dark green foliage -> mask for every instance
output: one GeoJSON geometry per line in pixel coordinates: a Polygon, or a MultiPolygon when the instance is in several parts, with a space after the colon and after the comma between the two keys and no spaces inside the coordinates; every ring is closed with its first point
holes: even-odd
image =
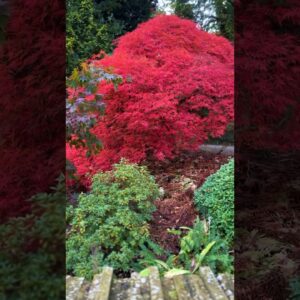
{"type": "Polygon", "coordinates": [[[188,19],[195,20],[195,17],[193,9],[194,8],[192,4],[188,2],[190,1],[188,0],[171,0],[171,6],[174,10],[174,13],[179,17],[188,19]]]}
{"type": "Polygon", "coordinates": [[[296,276],[298,277],[293,277],[289,282],[289,289],[290,291],[289,300],[299,300],[300,298],[300,276],[296,276]]]}
{"type": "Polygon", "coordinates": [[[162,274],[173,273],[184,270],[194,273],[198,271],[199,267],[204,266],[208,266],[216,273],[232,273],[233,269],[233,257],[229,252],[229,250],[223,242],[218,238],[207,232],[204,223],[197,218],[192,228],[182,227],[178,230],[170,230],[169,232],[180,236],[180,250],[178,254],[171,254],[165,252],[163,256],[168,258],[164,261],[158,260],[155,254],[147,256],[139,262],[146,267],[153,265],[157,265],[162,274]]]}
{"type": "Polygon", "coordinates": [[[71,226],[67,233],[67,271],[81,277],[91,278],[93,274],[99,272],[102,266],[108,265],[113,267],[117,271],[129,271],[133,266],[141,254],[142,247],[149,239],[149,232],[147,222],[151,219],[151,215],[155,208],[153,201],[158,195],[158,187],[155,183],[154,179],[144,167],[133,164],[129,164],[123,161],[115,165],[113,171],[98,174],[93,177],[93,182],[91,192],[87,194],[80,194],[78,200],[78,206],[74,208],[69,207],[68,210],[67,218],[71,226]]]}
{"type": "Polygon", "coordinates": [[[195,193],[195,203],[200,212],[205,218],[208,221],[211,234],[218,237],[219,239],[223,239],[226,245],[230,248],[232,247],[234,232],[234,161],[232,158],[228,163],[224,165],[215,173],[208,177],[204,183],[195,193]]]}
{"type": "Polygon", "coordinates": [[[157,0],[95,0],[95,4],[96,14],[97,20],[101,23],[105,23],[114,24],[115,27],[119,29],[118,36],[126,32],[134,30],[138,24],[147,20],[151,17],[151,13],[156,9],[157,0]]]}
{"type": "Polygon", "coordinates": [[[234,10],[233,1],[231,0],[214,0],[214,2],[216,13],[216,17],[217,27],[220,34],[230,40],[234,40],[234,22],[233,24],[234,16],[234,10]]]}
{"type": "Polygon", "coordinates": [[[192,270],[193,269],[198,270],[197,266],[207,265],[216,273],[228,272],[232,272],[233,266],[233,257],[229,255],[229,251],[224,243],[216,237],[209,232],[205,232],[204,223],[197,219],[195,223],[193,228],[189,229],[187,233],[181,238],[180,243],[180,251],[178,255],[178,260],[184,267],[184,269],[192,270]],[[209,244],[212,244],[210,249],[209,244]],[[202,250],[207,249],[206,252],[202,250]]]}
{"type": "Polygon", "coordinates": [[[67,34],[66,42],[67,52],[67,75],[70,75],[74,68],[77,67],[84,61],[101,50],[107,53],[111,53],[114,47],[113,40],[123,34],[136,28],[139,23],[149,19],[156,6],[156,0],[147,0],[143,1],[137,0],[101,0],[97,1],[89,0],[67,0],[67,20],[66,24],[67,34]]]}
{"type": "Polygon", "coordinates": [[[0,289],[0,299],[18,299],[22,300],[43,299],[63,299],[65,292],[65,253],[64,249],[65,233],[65,185],[64,178],[61,177],[57,186],[52,193],[46,194],[38,194],[31,199],[32,207],[32,212],[23,217],[15,218],[4,224],[0,225],[0,276],[1,280],[0,289]]]}
{"type": "Polygon", "coordinates": [[[93,0],[67,0],[67,10],[66,27],[67,35],[66,39],[67,57],[67,75],[70,75],[73,69],[78,66],[82,62],[101,50],[108,52],[112,51],[112,45],[111,43],[114,36],[110,31],[107,24],[100,24],[96,22],[93,0]]]}
{"type": "Polygon", "coordinates": [[[171,7],[176,15],[180,17],[190,19],[196,21],[200,26],[203,30],[211,32],[211,31],[223,36],[232,41],[234,40],[234,6],[232,0],[170,0],[166,2],[171,6],[171,7]]]}
{"type": "Polygon", "coordinates": [[[203,29],[207,31],[212,30],[229,39],[230,40],[234,40],[234,8],[232,0],[197,0],[194,9],[194,14],[197,21],[203,29]]]}

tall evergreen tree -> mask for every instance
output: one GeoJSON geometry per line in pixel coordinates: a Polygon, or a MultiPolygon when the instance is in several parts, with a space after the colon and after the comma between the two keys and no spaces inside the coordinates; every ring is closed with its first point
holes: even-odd
{"type": "Polygon", "coordinates": [[[112,38],[106,24],[96,24],[94,5],[93,0],[67,0],[67,20],[66,25],[67,35],[66,39],[67,57],[67,74],[69,75],[75,67],[77,67],[81,62],[89,57],[94,53],[98,52],[101,50],[108,52],[112,49],[111,42],[112,38]]]}
{"type": "Polygon", "coordinates": [[[117,37],[136,28],[139,23],[148,20],[151,16],[152,12],[155,11],[157,0],[71,0],[67,0],[67,75],[69,75],[75,67],[78,67],[80,63],[88,58],[93,54],[103,50],[108,53],[112,52],[113,48],[113,40],[117,37]]]}

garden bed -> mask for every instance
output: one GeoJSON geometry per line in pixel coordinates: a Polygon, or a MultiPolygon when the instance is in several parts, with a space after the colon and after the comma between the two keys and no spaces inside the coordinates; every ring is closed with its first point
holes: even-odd
{"type": "Polygon", "coordinates": [[[195,219],[200,213],[195,209],[193,198],[194,196],[194,189],[202,185],[206,178],[217,171],[220,167],[228,161],[229,157],[224,155],[211,153],[201,150],[196,153],[185,153],[175,160],[158,163],[149,164],[148,167],[155,177],[157,184],[161,187],[162,195],[155,203],[157,209],[153,215],[153,219],[150,224],[150,231],[153,240],[167,250],[174,252],[178,252],[178,236],[170,234],[167,230],[173,228],[178,228],[181,226],[192,226],[195,219]]]}

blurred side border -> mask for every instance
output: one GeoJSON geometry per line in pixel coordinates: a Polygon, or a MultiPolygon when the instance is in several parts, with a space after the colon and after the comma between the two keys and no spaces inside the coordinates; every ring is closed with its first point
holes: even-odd
{"type": "Polygon", "coordinates": [[[258,0],[252,1],[236,0],[235,5],[235,172],[235,299],[299,299],[300,295],[299,241],[300,231],[300,179],[299,175],[300,165],[300,135],[299,124],[300,70],[299,66],[300,52],[299,36],[300,32],[300,2],[292,0],[258,0]]]}
{"type": "Polygon", "coordinates": [[[21,0],[4,1],[0,0],[0,155],[0,299],[64,299],[65,293],[65,136],[65,1],[57,0],[44,2],[38,1],[21,0]]]}

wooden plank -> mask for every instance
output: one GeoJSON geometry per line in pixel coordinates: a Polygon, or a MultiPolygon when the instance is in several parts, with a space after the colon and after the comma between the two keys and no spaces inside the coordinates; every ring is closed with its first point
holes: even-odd
{"type": "Polygon", "coordinates": [[[189,299],[194,300],[212,300],[212,299],[209,292],[201,280],[199,276],[193,275],[177,275],[179,276],[174,276],[173,278],[175,285],[176,290],[178,295],[178,299],[181,300],[189,299]]]}
{"type": "Polygon", "coordinates": [[[119,279],[113,282],[110,294],[109,300],[130,300],[130,296],[131,282],[130,278],[125,278],[123,279],[119,279]]]}
{"type": "Polygon", "coordinates": [[[109,267],[105,267],[102,272],[101,289],[101,297],[100,297],[94,300],[109,300],[109,295],[112,283],[113,273],[113,268],[109,267]]]}
{"type": "Polygon", "coordinates": [[[164,278],[162,279],[162,283],[163,295],[165,300],[178,300],[178,296],[177,293],[173,279],[174,278],[164,278]]]}
{"type": "Polygon", "coordinates": [[[200,275],[205,285],[209,291],[213,299],[218,300],[228,300],[228,299],[225,293],[219,284],[213,273],[209,267],[201,267],[199,273],[200,271],[200,275]]]}
{"type": "Polygon", "coordinates": [[[194,299],[205,300],[213,300],[208,290],[200,277],[196,275],[190,275],[186,277],[186,279],[189,283],[190,288],[191,286],[191,292],[192,290],[194,295],[195,294],[198,296],[194,299]]]}
{"type": "Polygon", "coordinates": [[[138,273],[134,272],[131,275],[131,280],[130,299],[135,300],[151,300],[150,289],[149,283],[149,279],[148,278],[144,276],[140,276],[138,273]]]}
{"type": "Polygon", "coordinates": [[[232,275],[230,274],[219,274],[217,277],[218,282],[219,282],[221,287],[222,287],[225,292],[225,293],[230,300],[233,300],[234,298],[234,280],[232,275]]]}
{"type": "Polygon", "coordinates": [[[178,276],[174,276],[173,279],[175,287],[178,297],[179,300],[190,300],[191,298],[191,296],[188,290],[186,289],[184,281],[184,276],[182,275],[176,275],[178,276]]]}
{"type": "Polygon", "coordinates": [[[94,276],[88,295],[88,300],[108,300],[109,298],[110,291],[111,287],[113,273],[113,269],[109,267],[104,267],[102,273],[94,276]]]}
{"type": "Polygon", "coordinates": [[[196,283],[198,286],[201,292],[206,297],[204,298],[208,300],[212,300],[214,299],[211,295],[209,290],[207,288],[203,280],[200,276],[197,276],[198,280],[197,279],[196,283]]]}
{"type": "Polygon", "coordinates": [[[66,300],[158,300],[234,300],[234,280],[232,275],[228,274],[219,274],[216,278],[209,267],[201,267],[199,271],[200,276],[194,275],[178,275],[171,278],[160,278],[158,268],[154,267],[148,268],[150,274],[145,277],[135,272],[131,273],[131,278],[118,279],[112,282],[113,272],[112,268],[106,267],[101,274],[95,275],[91,285],[83,279],[85,278],[74,277],[66,275],[66,300]]]}
{"type": "Polygon", "coordinates": [[[84,282],[84,278],[82,277],[74,277],[68,276],[66,279],[66,300],[80,300],[84,299],[84,288],[83,284],[84,282]]]}
{"type": "Polygon", "coordinates": [[[90,287],[88,294],[88,300],[93,300],[97,299],[97,295],[101,292],[100,287],[100,283],[102,278],[101,274],[96,274],[95,276],[94,274],[93,280],[90,287]]]}
{"type": "Polygon", "coordinates": [[[163,295],[162,286],[158,269],[157,267],[149,267],[150,274],[149,276],[150,290],[151,300],[164,300],[163,295]]]}

